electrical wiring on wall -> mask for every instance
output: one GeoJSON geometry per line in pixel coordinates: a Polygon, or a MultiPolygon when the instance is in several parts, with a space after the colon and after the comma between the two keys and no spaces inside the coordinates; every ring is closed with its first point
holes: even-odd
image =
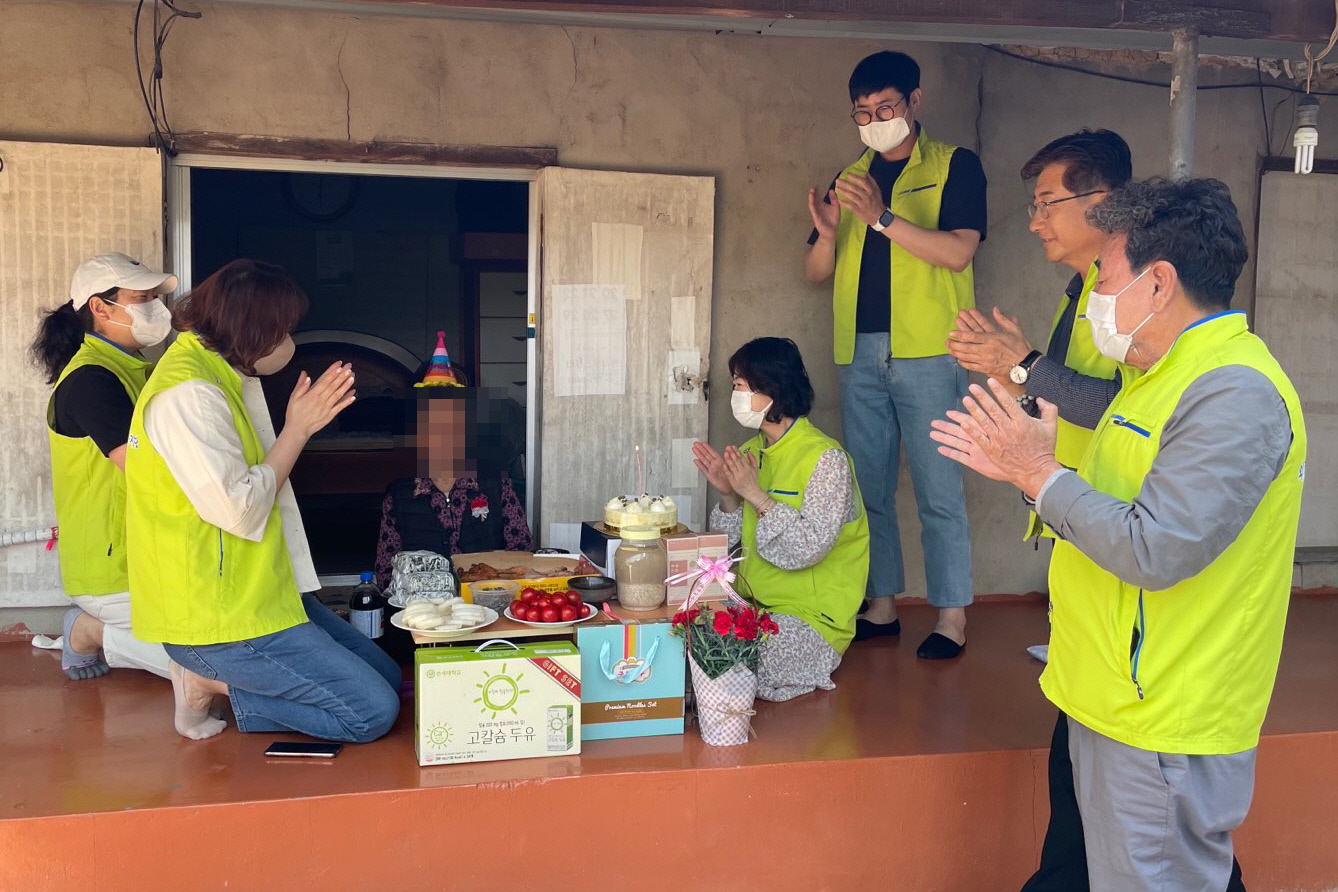
{"type": "Polygon", "coordinates": [[[177,18],[201,19],[202,13],[179,9],[172,0],[152,0],[153,45],[151,73],[147,83],[141,54],[140,27],[146,0],[139,0],[135,11],[132,32],[136,68],[140,90],[154,133],[155,147],[171,156],[176,156],[175,137],[167,118],[166,105],[162,88],[163,73],[162,50],[173,24],[177,18]],[[162,7],[166,7],[171,13],[164,20],[161,14],[162,7]]]}

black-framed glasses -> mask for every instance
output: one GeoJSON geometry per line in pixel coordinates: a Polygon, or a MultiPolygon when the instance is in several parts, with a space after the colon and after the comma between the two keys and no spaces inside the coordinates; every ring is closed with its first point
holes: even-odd
{"type": "Polygon", "coordinates": [[[888,121],[896,117],[896,108],[905,101],[904,96],[891,104],[879,105],[872,113],[865,110],[857,110],[851,113],[852,120],[859,126],[864,126],[872,123],[875,119],[879,121],[888,121]]]}
{"type": "Polygon", "coordinates": [[[1042,219],[1048,219],[1049,210],[1051,206],[1080,198],[1087,197],[1092,195],[1104,193],[1108,190],[1099,189],[1060,198],[1034,202],[1026,206],[1029,219],[1038,216],[1042,219]]]}

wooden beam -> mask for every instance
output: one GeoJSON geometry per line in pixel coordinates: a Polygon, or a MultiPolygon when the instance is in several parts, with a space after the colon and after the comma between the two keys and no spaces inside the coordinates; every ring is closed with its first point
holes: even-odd
{"type": "Polygon", "coordinates": [[[248,157],[374,163],[524,168],[531,169],[556,165],[559,156],[555,147],[492,146],[482,145],[445,145],[390,142],[372,142],[364,143],[324,139],[238,135],[204,132],[189,132],[176,134],[177,152],[248,157]]]}
{"type": "Polygon", "coordinates": [[[1326,41],[1334,24],[1334,6],[1331,0],[1217,0],[1205,3],[1192,0],[962,0],[378,0],[384,6],[402,8],[407,15],[416,7],[449,7],[520,12],[615,14],[716,17],[735,20],[743,18],[925,23],[1044,28],[1114,28],[1169,31],[1175,28],[1193,28],[1206,35],[1262,39],[1326,41]]]}
{"type": "Polygon", "coordinates": [[[1172,0],[1122,0],[1120,19],[1110,27],[1157,31],[1171,31],[1190,28],[1202,35],[1241,38],[1263,38],[1271,35],[1271,17],[1270,12],[1250,9],[1214,7],[1172,0]]]}

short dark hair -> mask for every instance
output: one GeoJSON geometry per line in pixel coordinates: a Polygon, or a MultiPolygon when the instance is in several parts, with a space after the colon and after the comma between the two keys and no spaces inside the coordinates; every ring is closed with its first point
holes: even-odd
{"type": "Polygon", "coordinates": [[[775,423],[783,417],[796,418],[808,415],[812,407],[814,392],[797,345],[789,338],[763,337],[749,341],[738,349],[729,359],[728,366],[730,373],[747,381],[752,390],[770,397],[773,402],[766,415],[767,422],[775,423]]]}
{"type": "Polygon", "coordinates": [[[1088,222],[1107,233],[1126,236],[1125,255],[1132,270],[1137,271],[1160,259],[1172,264],[1186,293],[1199,308],[1215,310],[1229,308],[1237,279],[1249,254],[1244,233],[1227,185],[1216,179],[1191,179],[1176,181],[1159,177],[1127,184],[1087,211],[1088,222]]]}
{"type": "Polygon", "coordinates": [[[909,101],[910,94],[920,86],[920,68],[913,58],[903,53],[890,51],[882,51],[866,57],[856,65],[849,79],[849,93],[852,104],[860,99],[891,87],[896,89],[909,101]]]}
{"type": "Polygon", "coordinates": [[[1035,179],[1046,167],[1057,163],[1065,165],[1062,181],[1064,187],[1075,194],[1100,189],[1112,190],[1121,187],[1132,178],[1131,153],[1127,142],[1115,132],[1106,129],[1094,130],[1085,128],[1077,132],[1057,138],[1035,153],[1021,168],[1020,175],[1024,181],[1035,179]]]}
{"type": "Polygon", "coordinates": [[[413,389],[412,399],[408,401],[411,411],[407,421],[419,444],[422,435],[421,426],[433,406],[457,405],[464,421],[466,457],[474,461],[479,474],[488,478],[507,473],[525,449],[525,410],[510,397],[503,387],[482,387],[426,386],[413,389]]]}
{"type": "Polygon", "coordinates": [[[254,374],[254,363],[268,354],[293,330],[308,308],[308,299],[301,287],[278,265],[248,259],[237,259],[226,264],[194,288],[179,301],[174,310],[174,319],[178,327],[196,332],[207,347],[247,374],[254,374]]]}

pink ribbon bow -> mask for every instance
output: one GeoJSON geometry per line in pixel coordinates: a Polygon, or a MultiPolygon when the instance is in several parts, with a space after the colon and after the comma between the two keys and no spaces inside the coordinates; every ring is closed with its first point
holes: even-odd
{"type": "Polygon", "coordinates": [[[689,595],[680,608],[681,612],[690,610],[701,597],[707,587],[713,582],[719,582],[729,599],[743,606],[748,606],[746,601],[731,586],[737,575],[730,570],[731,565],[743,559],[724,557],[713,559],[702,556],[697,558],[697,567],[669,577],[665,580],[667,585],[696,580],[689,595]]]}

